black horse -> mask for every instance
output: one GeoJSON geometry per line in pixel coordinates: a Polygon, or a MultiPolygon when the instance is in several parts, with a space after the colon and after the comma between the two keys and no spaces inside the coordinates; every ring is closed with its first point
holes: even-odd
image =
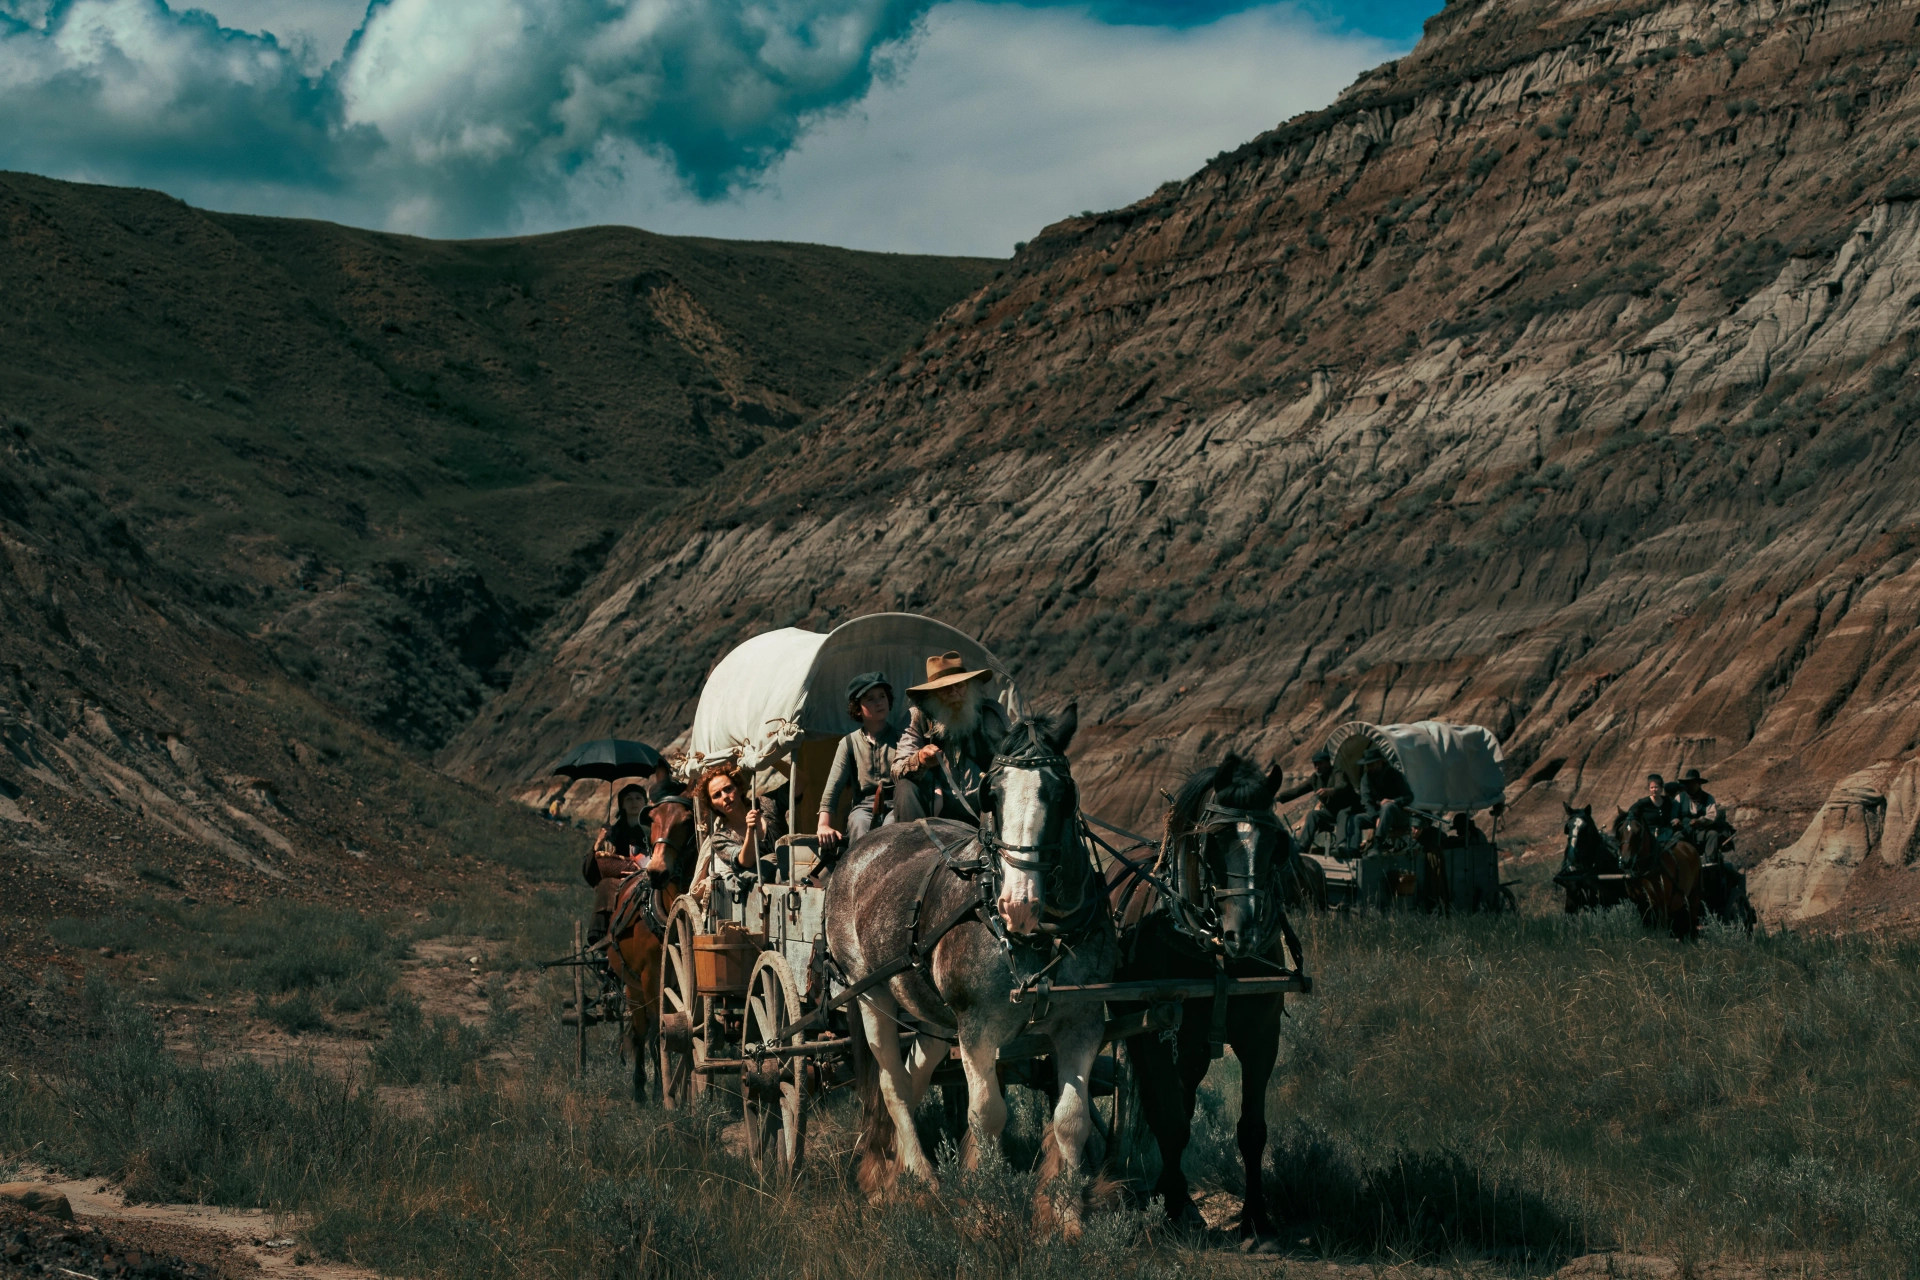
{"type": "Polygon", "coordinates": [[[1563,826],[1566,843],[1560,872],[1554,878],[1565,893],[1564,909],[1569,915],[1584,910],[1610,907],[1625,899],[1624,879],[1601,880],[1600,876],[1619,877],[1622,871],[1617,847],[1594,820],[1591,805],[1575,808],[1562,802],[1567,816],[1563,826]]]}
{"type": "MultiPolygon", "coordinates": [[[[1283,915],[1281,875],[1291,855],[1291,838],[1271,809],[1282,778],[1277,768],[1265,775],[1251,763],[1231,753],[1218,765],[1192,774],[1173,801],[1162,846],[1149,874],[1178,897],[1169,902],[1159,889],[1117,863],[1107,873],[1122,930],[1122,960],[1115,980],[1273,976],[1300,966],[1302,956],[1283,915]]],[[[1267,1143],[1265,1092],[1278,1055],[1282,994],[1230,997],[1220,1011],[1211,997],[1187,1001],[1177,1031],[1139,1034],[1126,1040],[1145,1119],[1157,1141],[1162,1162],[1157,1187],[1168,1216],[1179,1227],[1202,1224],[1181,1166],[1198,1089],[1222,1042],[1232,1045],[1241,1071],[1241,1114],[1236,1135],[1246,1174],[1240,1230],[1243,1249],[1265,1251],[1276,1248],[1277,1231],[1266,1204],[1261,1170],[1267,1143]]],[[[1113,1014],[1124,1017],[1127,1007],[1115,1004],[1113,1014]]]]}

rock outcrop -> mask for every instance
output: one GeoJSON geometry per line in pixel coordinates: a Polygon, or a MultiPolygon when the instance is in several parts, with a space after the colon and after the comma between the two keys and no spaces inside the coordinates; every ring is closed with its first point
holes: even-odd
{"type": "Polygon", "coordinates": [[[1750,875],[1750,896],[1757,911],[1770,923],[1794,924],[1827,914],[1842,903],[1858,869],[1875,855],[1889,868],[1912,869],[1920,857],[1920,757],[1903,762],[1881,761],[1843,780],[1835,788],[1798,841],[1765,859],[1750,875]]]}
{"type": "MultiPolygon", "coordinates": [[[[705,669],[737,638],[774,625],[822,626],[876,608],[930,611],[972,631],[1015,665],[1031,701],[1082,699],[1076,769],[1096,810],[1139,820],[1170,780],[1228,742],[1303,765],[1335,723],[1449,717],[1494,727],[1511,763],[1516,832],[1547,839],[1565,801],[1625,803],[1648,768],[1703,767],[1741,825],[1748,858],[1789,843],[1842,778],[1920,750],[1920,473],[1911,450],[1920,413],[1920,113],[1914,87],[1916,3],[1467,2],[1448,5],[1410,57],[1365,75],[1330,108],[1295,119],[1129,207],[1049,226],[998,277],[811,427],[669,515],[636,528],[545,636],[514,684],[442,757],[451,768],[500,787],[523,787],[571,738],[610,730],[664,741],[686,724],[705,669]]],[[[1815,900],[1846,897],[1834,878],[1815,900]]]]}

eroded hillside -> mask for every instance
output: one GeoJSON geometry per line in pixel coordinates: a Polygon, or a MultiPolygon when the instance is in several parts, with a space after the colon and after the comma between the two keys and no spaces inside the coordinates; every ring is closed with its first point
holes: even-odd
{"type": "Polygon", "coordinates": [[[449,781],[301,689],[256,645],[196,608],[194,587],[157,563],[101,497],[99,477],[83,467],[54,461],[17,426],[0,433],[0,851],[0,969],[45,958],[47,917],[148,908],[153,901],[192,905],[319,899],[376,910],[422,905],[469,877],[475,848],[517,856],[538,879],[565,871],[558,833],[525,812],[504,812],[492,797],[449,781]]]}
{"type": "MultiPolygon", "coordinates": [[[[1750,858],[1794,836],[1842,778],[1916,751],[1920,497],[1910,440],[1919,417],[1920,157],[1914,3],[1483,3],[1450,4],[1411,57],[1362,77],[1331,109],[1298,118],[1130,207],[1049,227],[982,291],[945,314],[910,357],[875,374],[826,417],[669,517],[631,532],[505,695],[448,752],[452,766],[498,785],[527,784],[567,738],[607,727],[665,739],[686,723],[705,667],[735,638],[775,624],[822,627],[874,608],[924,609],[973,629],[1010,661],[1040,702],[1076,694],[1084,706],[1076,769],[1113,817],[1139,817],[1170,779],[1226,739],[1303,764],[1334,723],[1444,716],[1494,725],[1507,746],[1520,832],[1557,833],[1561,800],[1623,802],[1646,768],[1702,767],[1738,813],[1750,858]]],[[[1910,877],[1905,849],[1883,849],[1868,880],[1910,877]]],[[[1850,901],[1889,891],[1854,877],[1850,901]]]]}
{"type": "Polygon", "coordinates": [[[486,242],[433,242],[312,222],[204,213],[162,195],[2,174],[0,198],[0,424],[21,423],[52,462],[76,461],[99,474],[101,499],[221,623],[258,635],[295,678],[393,739],[423,749],[438,745],[508,678],[531,630],[596,570],[619,534],[664,500],[715,475],[824,406],[990,272],[988,262],[860,253],[814,246],[675,239],[619,227],[486,242]]]}

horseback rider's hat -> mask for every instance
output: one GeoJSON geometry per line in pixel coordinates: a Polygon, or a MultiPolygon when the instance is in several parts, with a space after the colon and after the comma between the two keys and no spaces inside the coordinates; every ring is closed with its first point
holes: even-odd
{"type": "Polygon", "coordinates": [[[907,692],[912,693],[929,692],[991,674],[990,669],[966,670],[966,661],[958,651],[949,651],[943,654],[929,657],[926,661],[927,678],[923,683],[910,687],[907,692]]]}
{"type": "Polygon", "coordinates": [[[1709,780],[1704,778],[1697,768],[1692,768],[1687,771],[1681,780],[1682,785],[1697,782],[1703,784],[1709,780]]]}
{"type": "Polygon", "coordinates": [[[891,699],[894,695],[893,688],[882,671],[870,671],[858,675],[852,678],[847,687],[847,700],[850,704],[859,702],[866,693],[876,687],[885,689],[891,699]]]}
{"type": "Polygon", "coordinates": [[[1378,745],[1368,747],[1359,760],[1359,764],[1364,767],[1373,764],[1388,764],[1388,757],[1378,745]]]}

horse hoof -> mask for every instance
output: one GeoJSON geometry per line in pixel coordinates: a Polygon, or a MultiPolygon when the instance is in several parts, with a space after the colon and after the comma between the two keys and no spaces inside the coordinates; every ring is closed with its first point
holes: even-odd
{"type": "Polygon", "coordinates": [[[1169,1210],[1166,1215],[1170,1226],[1174,1231],[1184,1233],[1204,1232],[1209,1228],[1198,1208],[1190,1200],[1177,1209],[1169,1210]]]}

